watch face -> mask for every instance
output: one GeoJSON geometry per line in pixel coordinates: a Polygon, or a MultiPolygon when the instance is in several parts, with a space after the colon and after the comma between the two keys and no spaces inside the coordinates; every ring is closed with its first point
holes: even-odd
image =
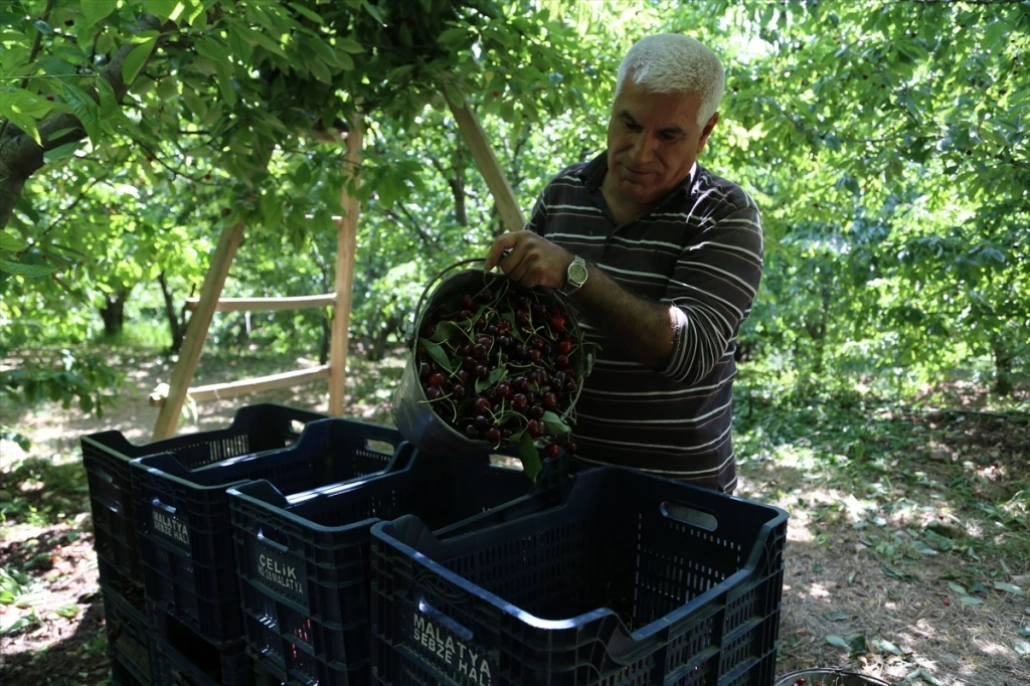
{"type": "Polygon", "coordinates": [[[568,277],[570,282],[581,283],[586,280],[588,272],[585,265],[575,262],[570,265],[568,272],[568,277]]]}

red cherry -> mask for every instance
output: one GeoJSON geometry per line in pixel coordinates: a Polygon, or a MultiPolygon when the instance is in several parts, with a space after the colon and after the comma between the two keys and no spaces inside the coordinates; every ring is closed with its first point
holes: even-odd
{"type": "Polygon", "coordinates": [[[529,435],[533,438],[537,438],[544,434],[544,427],[543,423],[535,419],[533,419],[528,422],[526,430],[529,435]]]}
{"type": "Polygon", "coordinates": [[[554,314],[550,319],[550,324],[552,330],[559,333],[563,331],[567,323],[565,317],[559,314],[554,314]]]}
{"type": "Polygon", "coordinates": [[[485,438],[488,442],[496,444],[500,442],[501,438],[501,433],[499,429],[495,427],[490,427],[485,433],[485,438]]]}
{"type": "Polygon", "coordinates": [[[492,409],[492,405],[489,399],[481,396],[476,399],[474,403],[474,407],[476,412],[480,414],[485,414],[492,409]]]}
{"type": "Polygon", "coordinates": [[[207,173],[209,174],[205,174],[205,180],[211,180],[212,177],[211,174],[207,173]]]}
{"type": "Polygon", "coordinates": [[[441,386],[445,383],[445,378],[441,372],[435,372],[430,374],[427,381],[427,385],[436,387],[441,386]]]}
{"type": "Polygon", "coordinates": [[[560,455],[561,450],[559,445],[555,443],[551,443],[546,446],[545,451],[546,457],[553,459],[557,459],[560,455]]]}
{"type": "Polygon", "coordinates": [[[570,355],[572,348],[572,341],[568,340],[563,340],[558,343],[557,349],[560,355],[570,355]]]}

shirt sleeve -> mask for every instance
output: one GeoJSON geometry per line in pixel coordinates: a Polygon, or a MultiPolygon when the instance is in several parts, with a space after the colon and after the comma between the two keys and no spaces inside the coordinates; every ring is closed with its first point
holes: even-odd
{"type": "Polygon", "coordinates": [[[661,373],[670,378],[688,385],[700,383],[724,357],[742,322],[747,318],[760,281],[763,264],[763,241],[759,212],[752,199],[745,194],[746,203],[731,207],[723,217],[714,219],[704,231],[702,239],[686,247],[681,254],[669,283],[667,294],[661,301],[673,305],[674,332],[673,353],[669,364],[661,373]]]}

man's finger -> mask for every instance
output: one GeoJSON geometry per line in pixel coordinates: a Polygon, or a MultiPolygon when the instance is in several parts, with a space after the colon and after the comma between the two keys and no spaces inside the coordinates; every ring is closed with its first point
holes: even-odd
{"type": "Polygon", "coordinates": [[[488,271],[494,267],[514,248],[518,241],[518,232],[501,235],[495,240],[489,251],[484,264],[484,270],[488,271]]]}

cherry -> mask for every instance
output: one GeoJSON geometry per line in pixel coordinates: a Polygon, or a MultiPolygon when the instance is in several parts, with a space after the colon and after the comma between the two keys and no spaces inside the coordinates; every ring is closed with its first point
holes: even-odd
{"type": "Polygon", "coordinates": [[[512,398],[512,409],[518,412],[522,412],[525,411],[529,404],[526,395],[523,393],[516,393],[512,398]]]}
{"type": "Polygon", "coordinates": [[[490,372],[490,368],[486,365],[477,365],[475,368],[475,374],[478,379],[488,379],[490,372]]]}
{"type": "Polygon", "coordinates": [[[419,377],[422,379],[426,379],[430,375],[431,371],[430,365],[426,362],[421,362],[419,366],[419,377]]]}
{"type": "Polygon", "coordinates": [[[528,325],[530,318],[530,314],[528,310],[524,309],[520,309],[516,311],[516,322],[520,325],[528,325]]]}
{"type": "Polygon", "coordinates": [[[478,296],[478,301],[482,303],[489,303],[493,301],[495,296],[492,290],[486,287],[478,296]]]}
{"type": "Polygon", "coordinates": [[[502,349],[510,349],[514,342],[514,339],[510,336],[502,333],[502,334],[498,336],[497,341],[499,345],[502,349]]]}
{"type": "Polygon", "coordinates": [[[568,340],[563,340],[558,343],[558,350],[559,354],[564,355],[570,355],[572,348],[572,341],[568,340]]]}
{"type": "Polygon", "coordinates": [[[491,336],[495,336],[499,333],[499,329],[497,325],[492,324],[488,324],[484,330],[484,334],[491,336]]]}
{"type": "Polygon", "coordinates": [[[474,312],[468,309],[463,309],[459,314],[459,320],[470,320],[474,316],[474,312]]]}
{"type": "Polygon", "coordinates": [[[557,405],[557,396],[551,392],[547,392],[542,397],[542,403],[543,407],[547,410],[553,410],[557,405]]]}
{"type": "Polygon", "coordinates": [[[473,421],[473,425],[478,429],[485,429],[490,426],[490,420],[484,415],[480,414],[475,417],[473,421]]]}
{"type": "Polygon", "coordinates": [[[533,438],[537,438],[544,434],[544,424],[536,419],[531,419],[528,423],[526,429],[527,433],[533,438]]]}
{"type": "Polygon", "coordinates": [[[561,449],[559,445],[552,442],[547,445],[545,449],[545,453],[547,457],[553,459],[557,459],[560,455],[561,449]]]}
{"type": "Polygon", "coordinates": [[[554,314],[550,319],[550,325],[552,330],[558,333],[562,332],[567,324],[566,318],[559,314],[554,314]]]}
{"type": "Polygon", "coordinates": [[[439,386],[430,386],[425,389],[425,393],[428,400],[432,401],[437,400],[442,397],[443,393],[439,386]]]}
{"type": "Polygon", "coordinates": [[[470,356],[472,348],[472,344],[468,343],[464,343],[458,347],[458,353],[463,356],[470,356]]]}
{"type": "Polygon", "coordinates": [[[542,354],[540,350],[536,349],[529,350],[529,360],[534,364],[539,364],[542,357],[542,354]]]}
{"type": "Polygon", "coordinates": [[[569,455],[573,455],[577,453],[578,447],[575,442],[568,442],[565,446],[565,450],[569,455]]]}
{"type": "Polygon", "coordinates": [[[473,406],[477,413],[482,414],[488,413],[492,409],[492,405],[489,399],[480,395],[475,401],[473,406]]]}
{"type": "Polygon", "coordinates": [[[510,322],[506,320],[502,320],[497,325],[499,330],[505,332],[511,332],[512,326],[510,322]]]}
{"type": "Polygon", "coordinates": [[[429,386],[434,387],[439,387],[445,383],[445,378],[442,373],[437,371],[429,375],[427,382],[429,386]]]}
{"type": "Polygon", "coordinates": [[[524,393],[528,388],[529,380],[524,376],[519,376],[512,379],[511,384],[514,390],[519,393],[524,393]]]}
{"type": "Polygon", "coordinates": [[[496,391],[496,395],[500,398],[505,398],[510,396],[512,391],[510,386],[507,382],[502,382],[497,385],[496,391]]]}
{"type": "Polygon", "coordinates": [[[476,343],[472,348],[472,356],[479,359],[484,359],[486,356],[488,351],[487,346],[480,343],[476,343]]]}
{"type": "Polygon", "coordinates": [[[465,433],[467,437],[474,438],[479,438],[479,431],[474,424],[468,424],[465,429],[465,433]]]}
{"type": "Polygon", "coordinates": [[[494,337],[484,334],[476,337],[476,344],[482,345],[488,348],[492,345],[494,337]]]}
{"type": "Polygon", "coordinates": [[[567,369],[570,365],[570,361],[567,355],[561,354],[563,355],[558,355],[555,361],[556,366],[560,369],[567,369]]]}
{"type": "Polygon", "coordinates": [[[486,431],[484,436],[486,440],[490,442],[495,444],[500,442],[501,438],[501,431],[495,427],[491,427],[486,431]]]}
{"type": "Polygon", "coordinates": [[[455,383],[451,389],[451,393],[455,398],[460,399],[464,398],[466,394],[466,387],[461,383],[455,383]]]}
{"type": "Polygon", "coordinates": [[[461,299],[460,303],[462,310],[472,310],[475,308],[476,304],[474,299],[471,295],[465,294],[461,299]]]}
{"type": "Polygon", "coordinates": [[[460,369],[457,373],[458,378],[462,384],[467,384],[471,378],[469,372],[465,369],[460,369]]]}
{"type": "Polygon", "coordinates": [[[428,325],[422,328],[421,335],[423,336],[421,337],[430,338],[434,335],[435,331],[435,326],[431,325],[428,325]]]}
{"type": "Polygon", "coordinates": [[[538,404],[530,406],[528,414],[532,419],[539,419],[543,417],[544,411],[544,407],[538,404]]]}

